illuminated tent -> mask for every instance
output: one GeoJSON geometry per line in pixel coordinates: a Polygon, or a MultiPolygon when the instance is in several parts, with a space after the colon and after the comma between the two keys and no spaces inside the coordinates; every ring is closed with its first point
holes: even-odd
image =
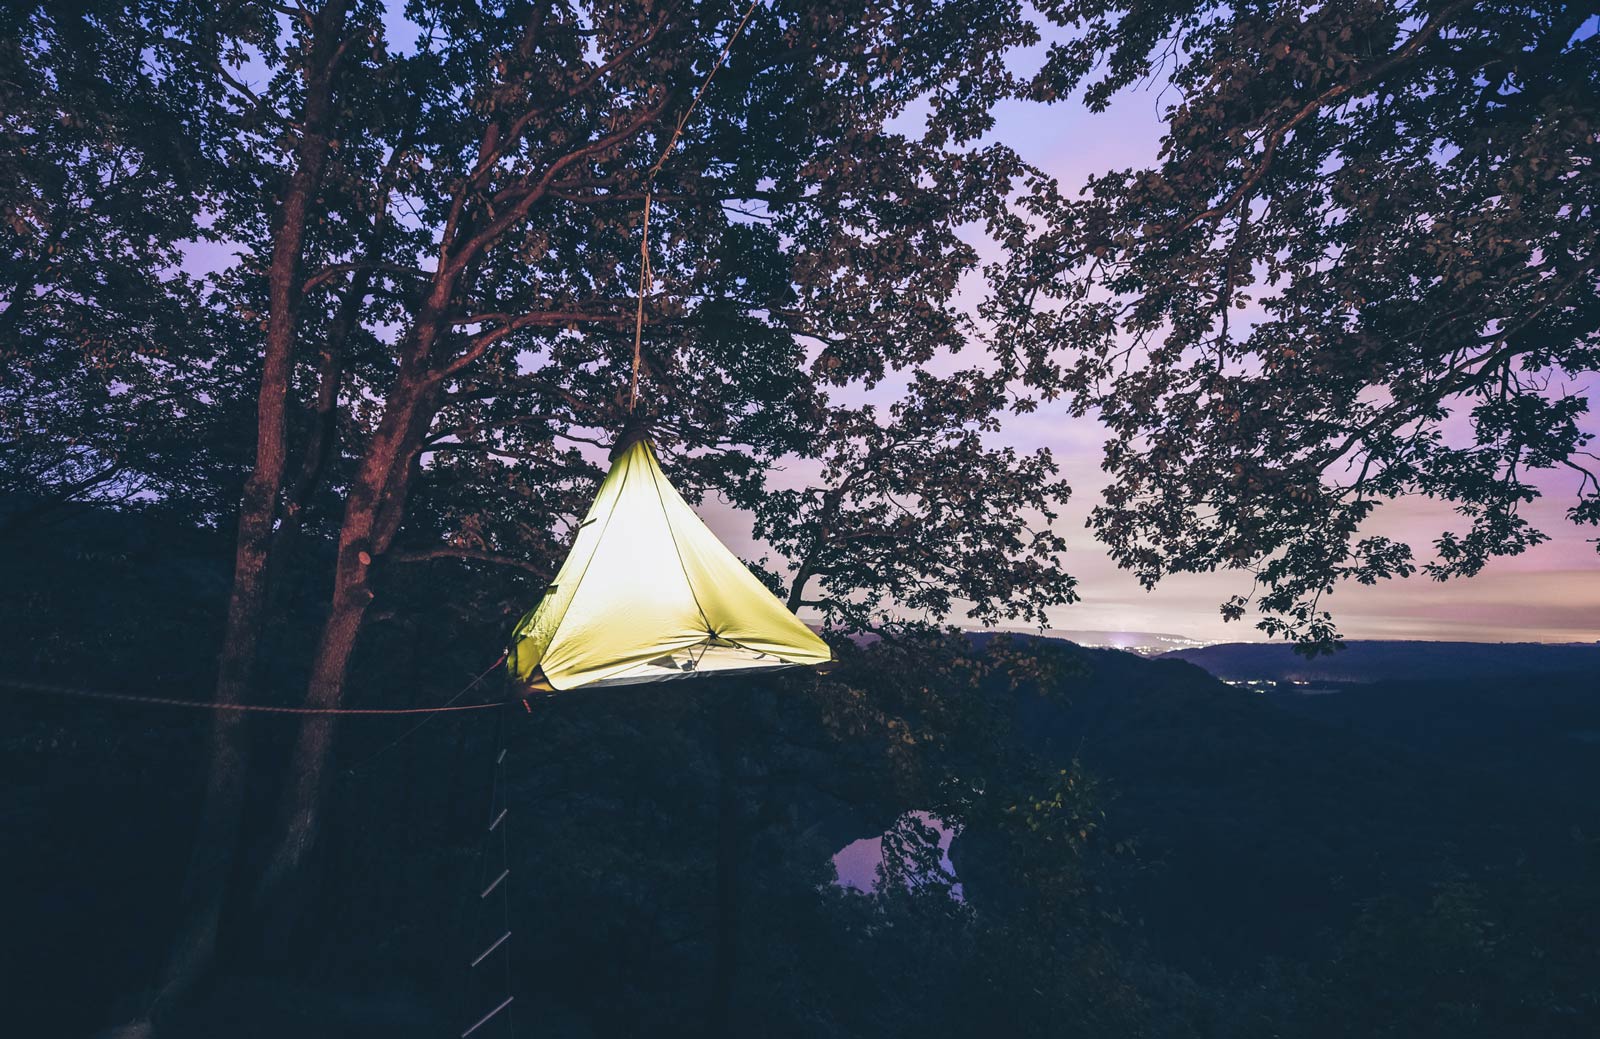
{"type": "Polygon", "coordinates": [[[520,619],[512,635],[506,666],[515,679],[532,688],[554,691],[584,686],[608,686],[826,664],[833,658],[829,647],[797,618],[710,532],[665,477],[646,438],[623,445],[576,535],[570,554],[539,604],[520,619]]]}

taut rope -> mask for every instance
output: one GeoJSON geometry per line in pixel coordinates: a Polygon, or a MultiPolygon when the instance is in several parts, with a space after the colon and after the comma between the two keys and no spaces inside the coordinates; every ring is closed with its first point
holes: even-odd
{"type": "Polygon", "coordinates": [[[628,411],[631,416],[636,408],[644,317],[645,299],[653,284],[653,279],[648,250],[649,223],[652,205],[655,179],[680,138],[690,116],[705,94],[714,76],[724,64],[734,44],[742,33],[760,0],[752,0],[740,21],[724,45],[716,61],[705,77],[690,104],[679,117],[663,151],[647,173],[643,209],[641,248],[641,266],[636,313],[636,320],[628,404],[628,411]]]}

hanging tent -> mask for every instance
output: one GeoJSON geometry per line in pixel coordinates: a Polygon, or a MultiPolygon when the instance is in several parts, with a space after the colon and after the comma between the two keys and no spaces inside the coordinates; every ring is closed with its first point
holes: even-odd
{"type": "Polygon", "coordinates": [[[639,290],[635,316],[633,361],[628,396],[629,425],[612,456],[612,466],[579,530],[568,558],[538,605],[518,621],[505,660],[511,675],[528,687],[550,691],[829,664],[831,649],[796,617],[710,532],[663,475],[649,441],[632,418],[637,398],[646,297],[651,281],[648,241],[654,183],[694,110],[758,5],[752,0],[645,178],[639,290]]]}
{"type": "Polygon", "coordinates": [[[663,474],[647,438],[624,443],[578,531],[569,556],[538,605],[517,622],[508,652],[507,668],[523,685],[552,691],[826,664],[833,659],[829,646],[794,616],[705,526],[663,474]]]}

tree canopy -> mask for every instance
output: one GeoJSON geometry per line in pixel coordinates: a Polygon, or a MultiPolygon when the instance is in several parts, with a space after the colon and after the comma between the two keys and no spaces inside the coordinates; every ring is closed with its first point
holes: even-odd
{"type": "MultiPolygon", "coordinates": [[[[182,1005],[219,951],[253,949],[256,967],[307,941],[320,854],[379,879],[325,900],[353,934],[395,926],[386,898],[430,899],[437,917],[386,951],[328,949],[348,980],[374,964],[433,957],[453,909],[438,893],[477,830],[458,796],[490,735],[478,729],[392,757],[378,736],[338,741],[332,712],[347,704],[413,704],[476,673],[560,562],[618,433],[646,422],[672,478],[694,502],[724,502],[774,555],[764,576],[834,639],[841,667],[756,687],[553,702],[524,742],[566,787],[518,790],[549,839],[523,898],[546,919],[538,990],[580,989],[598,1027],[772,1019],[795,1035],[983,1031],[1002,997],[1026,1034],[1058,1035],[1064,1019],[1102,1035],[1270,1031],[1297,1019],[1322,1035],[1376,964],[1414,962],[1411,946],[1351,936],[1349,956],[1287,1015],[1228,988],[1161,996],[1201,1025],[1153,1019],[1143,994],[1191,985],[1101,940],[1100,852],[1126,848],[1103,833],[1098,786],[1063,746],[1123,750],[1155,816],[1185,835],[1211,825],[1192,792],[1218,778],[1264,795],[1233,829],[1259,834],[1263,818],[1319,818],[1327,800],[1270,802],[1291,775],[1326,800],[1348,775],[1388,776],[1351,810],[1410,835],[1396,798],[1427,771],[1377,772],[1365,750],[1305,775],[1313,733],[1187,668],[951,632],[952,621],[1043,623],[1078,596],[1056,525],[1069,492],[1050,453],[1005,443],[1006,414],[1045,410],[1104,422],[1111,484],[1090,522],[1117,560],[1151,586],[1173,572],[1236,569],[1253,575],[1261,626],[1320,646],[1337,636],[1321,598],[1341,580],[1465,576],[1545,538],[1523,515],[1546,469],[1571,474],[1573,521],[1600,522],[1580,378],[1600,366],[1596,148],[1600,85],[1592,5],[1399,0],[1241,5],[1116,0],[682,3],[671,0],[80,0],[7,6],[0,22],[0,551],[29,591],[4,600],[11,660],[101,686],[128,676],[212,693],[210,729],[145,734],[99,719],[127,791],[176,781],[201,807],[165,821],[162,890],[176,927],[127,926],[169,956],[140,955],[135,1016],[182,1005]],[[1081,97],[1094,109],[1143,80],[1175,91],[1155,165],[1096,176],[1076,199],[991,134],[1000,105],[1081,97]],[[852,902],[826,884],[841,806],[893,853],[870,900],[852,902]],[[1418,494],[1451,502],[1463,518],[1426,559],[1373,527],[1383,503],[1418,494]],[[966,829],[980,911],[952,899],[933,818],[966,829]],[[315,711],[266,736],[235,705],[303,705],[315,711]],[[340,748],[375,752],[385,771],[367,788],[335,766],[340,748]],[[80,519],[79,542],[27,541],[60,515],[80,519]],[[716,847],[666,847],[687,822],[717,829],[716,847]],[[1012,71],[1046,28],[1054,39],[1036,76],[1012,71]],[[1099,695],[1078,712],[1056,694],[1087,674],[1099,695]],[[622,948],[641,988],[604,992],[622,948]],[[856,1007],[841,999],[871,969],[881,991],[856,1007]]],[[[1455,887],[1420,922],[1464,938],[1415,970],[1445,1007],[1471,997],[1460,966],[1493,952],[1477,894],[1455,887]]],[[[73,773],[71,807],[128,828],[79,743],[59,751],[49,715],[25,739],[27,757],[73,773]]],[[[1592,987],[1589,947],[1575,938],[1546,997],[1505,999],[1508,1020],[1567,1020],[1592,987]]],[[[57,854],[18,866],[18,891],[59,862],[94,887],[82,856],[43,793],[26,803],[57,854]]],[[[1418,915],[1374,905],[1371,928],[1408,930],[1418,915]]],[[[1545,969],[1538,934],[1501,955],[1545,969]]]]}
{"type": "MultiPolygon", "coordinates": [[[[1157,81],[1173,92],[1158,164],[1094,176],[1080,199],[1042,183],[1022,207],[1029,241],[1006,266],[1007,286],[990,304],[1018,372],[1106,425],[1109,488],[1091,523],[1116,560],[1150,586],[1169,573],[1241,568],[1253,574],[1261,628],[1321,643],[1336,635],[1320,597],[1346,579],[1369,583],[1422,570],[1439,579],[1476,574],[1492,557],[1518,553],[1548,537],[1522,515],[1543,469],[1570,470],[1573,522],[1600,523],[1600,488],[1580,420],[1589,411],[1581,377],[1600,368],[1599,59],[1593,4],[1421,2],[1133,5],[1092,0],[1043,7],[1077,32],[1055,47],[1030,89],[1043,99],[1080,91],[1094,109],[1133,83],[1157,81]],[[1452,503],[1463,526],[1438,534],[1429,559],[1369,524],[1382,503],[1417,494],[1452,503]]],[[[1222,605],[1226,618],[1243,617],[1252,604],[1242,595],[1222,605]]]]}
{"type": "Polygon", "coordinates": [[[0,14],[0,338],[0,536],[15,535],[72,500],[162,498],[202,516],[236,504],[228,470],[241,462],[225,416],[237,394],[238,349],[229,344],[229,322],[207,306],[208,287],[182,270],[187,247],[207,236],[208,208],[229,176],[219,161],[209,81],[162,48],[163,29],[145,5],[90,5],[80,12],[19,6],[0,14]]]}
{"type": "MultiPolygon", "coordinates": [[[[1049,524],[1065,491],[1047,454],[997,449],[985,441],[1012,398],[986,374],[936,375],[974,336],[956,290],[980,265],[964,229],[999,220],[1025,166],[1009,148],[984,142],[994,105],[1018,92],[1003,55],[1039,37],[1019,4],[982,2],[881,7],[849,2],[716,7],[647,3],[410,2],[401,10],[372,0],[158,5],[106,1],[65,10],[39,3],[10,14],[7,128],[21,175],[6,186],[11,281],[3,319],[26,331],[32,383],[8,382],[8,429],[48,428],[67,460],[35,465],[40,499],[96,495],[179,512],[237,533],[215,699],[224,705],[258,698],[267,645],[290,656],[309,706],[338,707],[360,652],[388,644],[382,630],[442,576],[504,569],[524,583],[517,603],[467,594],[490,626],[510,621],[553,570],[600,474],[601,450],[628,420],[635,312],[643,312],[638,403],[680,485],[750,511],[794,565],[796,603],[817,587],[828,623],[854,629],[883,619],[890,598],[930,618],[1032,616],[1072,595],[1049,524]],[[848,523],[779,524],[767,474],[783,456],[820,463],[822,485],[800,497],[838,502],[848,523]],[[908,386],[906,401],[883,410],[844,403],[865,388],[908,386]],[[288,601],[320,603],[318,630],[288,632],[288,601]],[[188,448],[183,470],[153,448],[166,437],[188,448]],[[76,224],[47,218],[54,199],[80,207],[76,224]],[[641,254],[645,191],[653,193],[649,247],[641,254]],[[898,119],[924,101],[925,119],[898,119]]],[[[218,715],[202,823],[164,993],[178,993],[210,955],[252,765],[238,716],[218,715]]],[[[253,900],[272,928],[293,929],[328,779],[334,725],[317,715],[299,729],[253,900]]]]}

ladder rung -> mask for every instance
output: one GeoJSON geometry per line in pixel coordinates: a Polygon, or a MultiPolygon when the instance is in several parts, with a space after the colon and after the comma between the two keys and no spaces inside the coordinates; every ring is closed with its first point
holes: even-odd
{"type": "Polygon", "coordinates": [[[491,824],[488,829],[492,832],[498,827],[505,817],[507,813],[508,809],[502,809],[491,824]]]}
{"type": "Polygon", "coordinates": [[[485,898],[509,876],[509,869],[505,869],[488,887],[484,889],[479,898],[485,898]]]}
{"type": "Polygon", "coordinates": [[[508,996],[505,1001],[492,1010],[475,1024],[462,1033],[461,1039],[465,1039],[507,1007],[512,1002],[514,997],[508,996]]]}
{"type": "Polygon", "coordinates": [[[473,961],[471,967],[475,967],[479,964],[509,939],[512,933],[508,930],[473,961]]]}

